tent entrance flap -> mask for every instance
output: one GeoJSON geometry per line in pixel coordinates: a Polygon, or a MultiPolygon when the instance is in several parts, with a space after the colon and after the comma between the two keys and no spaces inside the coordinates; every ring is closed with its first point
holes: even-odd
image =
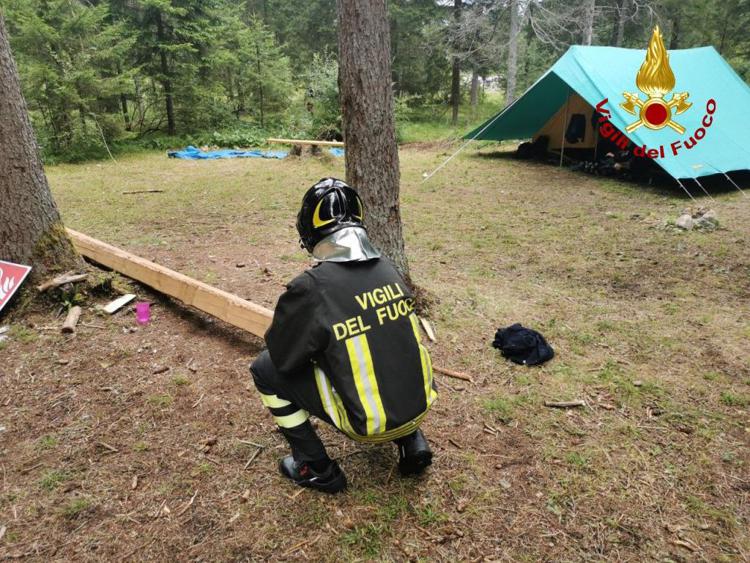
{"type": "Polygon", "coordinates": [[[565,102],[558,110],[534,135],[534,141],[543,136],[549,137],[548,150],[561,150],[563,146],[567,149],[594,149],[596,142],[596,135],[591,118],[594,112],[594,108],[575,92],[571,91],[570,97],[567,103],[567,109],[565,102]]]}
{"type": "Polygon", "coordinates": [[[549,72],[528,89],[526,93],[512,104],[466,135],[464,139],[489,140],[527,139],[533,137],[538,130],[564,105],[570,90],[569,85],[553,72],[549,72]],[[494,120],[483,132],[481,129],[494,120]]]}

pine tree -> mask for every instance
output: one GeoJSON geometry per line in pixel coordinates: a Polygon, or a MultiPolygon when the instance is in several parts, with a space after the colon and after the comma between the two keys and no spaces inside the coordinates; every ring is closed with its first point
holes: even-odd
{"type": "Polygon", "coordinates": [[[399,160],[395,134],[393,99],[391,82],[389,30],[385,0],[363,0],[355,2],[337,0],[339,20],[340,93],[342,106],[344,138],[346,145],[346,163],[347,181],[359,189],[366,208],[369,233],[375,243],[396,265],[402,274],[408,277],[409,269],[403,241],[399,199],[399,160]]]}

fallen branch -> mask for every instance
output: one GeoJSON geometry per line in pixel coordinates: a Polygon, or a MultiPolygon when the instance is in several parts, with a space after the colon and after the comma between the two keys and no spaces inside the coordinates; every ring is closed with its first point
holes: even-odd
{"type": "Polygon", "coordinates": [[[72,272],[68,272],[45,282],[36,287],[39,292],[44,292],[50,289],[69,283],[81,282],[89,276],[85,273],[81,274],[73,274],[72,272]]]}
{"type": "Polygon", "coordinates": [[[258,443],[246,440],[238,439],[238,442],[249,445],[251,445],[257,448],[264,448],[265,446],[261,444],[258,444],[258,443]]]}
{"type": "Polygon", "coordinates": [[[61,329],[62,333],[75,333],[75,328],[79,320],[82,310],[80,306],[74,306],[69,310],[65,320],[61,329]]]}
{"type": "Polygon", "coordinates": [[[545,401],[544,404],[546,407],[557,408],[573,408],[586,406],[585,401],[581,400],[574,400],[572,401],[545,401]]]}
{"type": "Polygon", "coordinates": [[[678,539],[673,539],[669,541],[674,545],[683,547],[687,549],[691,552],[697,551],[701,548],[692,542],[682,540],[678,539]]]}
{"type": "Polygon", "coordinates": [[[119,451],[118,449],[104,442],[101,441],[97,444],[104,448],[114,453],[118,453],[119,451]]]}
{"type": "Polygon", "coordinates": [[[147,190],[141,190],[123,191],[122,194],[127,195],[137,194],[152,193],[163,193],[164,191],[165,190],[157,189],[149,189],[147,190]]]}
{"type": "Polygon", "coordinates": [[[248,469],[249,467],[252,463],[257,457],[260,453],[264,447],[260,446],[256,450],[248,460],[244,467],[243,466],[243,471],[248,469]]]}
{"type": "Polygon", "coordinates": [[[466,381],[473,382],[472,376],[458,372],[447,369],[437,366],[433,366],[434,371],[450,377],[466,381]]]}
{"type": "Polygon", "coordinates": [[[189,502],[176,514],[176,517],[179,517],[183,515],[192,505],[198,493],[197,489],[194,494],[191,498],[189,502]]]}
{"type": "Polygon", "coordinates": [[[293,546],[281,555],[282,559],[288,557],[303,547],[316,543],[320,539],[321,535],[319,534],[314,538],[306,540],[299,542],[293,546]]]}

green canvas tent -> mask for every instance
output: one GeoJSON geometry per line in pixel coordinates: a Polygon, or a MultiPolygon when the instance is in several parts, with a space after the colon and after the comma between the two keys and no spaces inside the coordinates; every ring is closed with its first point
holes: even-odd
{"type": "MultiPolygon", "coordinates": [[[[686,92],[692,106],[680,113],[670,112],[677,128],[684,128],[684,134],[670,126],[655,130],[641,125],[628,132],[628,127],[638,120],[639,106],[634,107],[635,116],[619,105],[626,102],[624,92],[639,95],[639,105],[650,100],[636,85],[636,75],[646,57],[646,51],[599,46],[573,46],[535,83],[516,101],[466,135],[465,139],[488,140],[524,139],[535,137],[558,118],[563,115],[572,115],[571,104],[585,102],[590,110],[585,119],[593,134],[591,116],[597,105],[609,111],[609,121],[636,146],[658,151],[650,154],[662,168],[675,179],[700,177],[720,173],[750,169],[750,89],[713,47],[669,51],[668,61],[676,79],[672,94],[686,92]]],[[[601,135],[601,125],[595,133],[601,135]]],[[[671,100],[668,93],[663,100],[671,100]]]]}

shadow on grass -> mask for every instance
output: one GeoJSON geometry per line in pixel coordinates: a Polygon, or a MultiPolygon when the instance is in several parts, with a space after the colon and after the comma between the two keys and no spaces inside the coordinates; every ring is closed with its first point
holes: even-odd
{"type": "MultiPolygon", "coordinates": [[[[664,195],[689,200],[686,190],[697,201],[708,200],[708,196],[717,196],[731,194],[741,191],[750,190],[750,171],[744,170],[730,172],[726,176],[722,173],[713,174],[696,179],[681,179],[678,181],[666,174],[659,166],[655,165],[649,171],[640,178],[598,175],[577,171],[582,174],[637,187],[657,195],[664,195]],[[680,182],[685,189],[681,187],[680,182]]],[[[552,154],[543,159],[520,159],[516,157],[515,151],[501,150],[496,151],[475,153],[470,158],[501,161],[528,162],[559,168],[559,156],[552,154]]],[[[566,158],[564,168],[571,171],[571,164],[576,162],[566,158]]]]}

